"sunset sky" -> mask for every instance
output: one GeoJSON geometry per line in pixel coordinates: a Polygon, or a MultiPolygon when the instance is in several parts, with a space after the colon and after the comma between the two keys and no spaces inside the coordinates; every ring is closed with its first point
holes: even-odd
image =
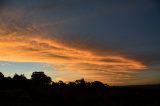
{"type": "Polygon", "coordinates": [[[57,81],[61,80],[66,81],[72,81],[83,78],[89,81],[98,80],[111,85],[123,85],[146,84],[155,84],[160,83],[160,4],[159,0],[0,0],[0,71],[6,76],[12,76],[16,73],[21,74],[25,74],[25,76],[29,78],[33,71],[43,71],[48,75],[52,77],[52,80],[57,81]]]}

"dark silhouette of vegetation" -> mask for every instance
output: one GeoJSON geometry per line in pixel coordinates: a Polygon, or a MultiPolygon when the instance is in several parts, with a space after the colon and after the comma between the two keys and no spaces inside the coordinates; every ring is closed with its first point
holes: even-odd
{"type": "Polygon", "coordinates": [[[48,85],[52,82],[51,78],[44,74],[44,72],[33,72],[33,74],[31,76],[31,80],[36,84],[48,85]]]}
{"type": "Polygon", "coordinates": [[[4,77],[4,76],[0,71],[0,79],[3,79],[4,77]]]}
{"type": "Polygon", "coordinates": [[[5,77],[0,71],[0,106],[45,106],[43,105],[50,106],[58,105],[57,106],[61,105],[70,106],[160,106],[160,85],[156,85],[136,86],[110,86],[99,81],[88,82],[83,79],[77,80],[73,82],[66,83],[62,81],[56,82],[52,81],[51,77],[47,76],[44,72],[33,72],[31,76],[31,79],[27,79],[24,74],[20,75],[16,74],[11,78],[12,77],[5,77]]]}

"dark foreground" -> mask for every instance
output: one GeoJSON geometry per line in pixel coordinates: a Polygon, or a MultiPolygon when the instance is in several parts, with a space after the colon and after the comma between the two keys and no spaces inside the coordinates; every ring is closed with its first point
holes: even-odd
{"type": "Polygon", "coordinates": [[[67,106],[160,106],[160,86],[156,85],[152,86],[143,86],[123,87],[111,87],[100,89],[91,89],[63,88],[55,88],[51,90],[51,88],[38,89],[38,88],[28,90],[26,89],[22,89],[2,90],[0,92],[0,106],[58,106],[62,105],[67,106]]]}
{"type": "Polygon", "coordinates": [[[91,82],[87,82],[83,79],[72,82],[67,83],[67,84],[62,81],[60,81],[56,83],[51,81],[51,78],[47,76],[42,72],[36,72],[32,74],[31,79],[26,79],[24,75],[15,75],[13,78],[9,77],[5,77],[1,72],[0,75],[0,106],[160,106],[160,85],[151,85],[135,86],[131,86],[115,87],[109,86],[98,81],[91,82]]]}

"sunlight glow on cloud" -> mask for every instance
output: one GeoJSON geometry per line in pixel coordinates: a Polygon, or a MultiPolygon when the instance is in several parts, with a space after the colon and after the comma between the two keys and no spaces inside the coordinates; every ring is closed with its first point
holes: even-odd
{"type": "Polygon", "coordinates": [[[108,82],[112,83],[116,80],[118,84],[119,79],[129,79],[131,75],[125,74],[118,74],[121,73],[130,73],[135,72],[132,70],[142,70],[148,68],[144,64],[139,61],[119,55],[114,55],[108,54],[104,55],[96,54],[94,52],[83,50],[76,48],[72,48],[60,43],[56,40],[38,36],[17,35],[17,33],[10,33],[12,34],[5,35],[1,35],[0,40],[0,51],[1,49],[0,57],[1,61],[6,61],[27,62],[42,62],[52,64],[57,71],[57,74],[59,74],[59,78],[57,80],[63,79],[65,81],[71,80],[79,78],[83,78],[83,77],[89,80],[100,80],[104,82],[108,82]],[[113,78],[116,74],[118,80],[113,78]],[[64,75],[68,73],[69,75],[64,75]]]}
{"type": "MultiPolygon", "coordinates": [[[[160,51],[159,46],[160,32],[159,9],[156,1],[149,0],[144,2],[135,2],[125,1],[119,2],[111,1],[93,1],[91,4],[90,1],[85,1],[85,3],[73,0],[68,1],[60,0],[42,0],[38,1],[16,0],[2,0],[0,3],[0,61],[4,62],[19,63],[32,63],[32,62],[40,64],[42,63],[47,64],[51,67],[47,72],[42,67],[40,71],[44,71],[55,80],[72,81],[80,78],[84,78],[87,80],[99,80],[107,83],[116,85],[140,84],[151,83],[160,81],[159,65],[160,61],[160,51]]],[[[3,63],[0,71],[5,72],[11,71],[13,69],[6,66],[9,70],[2,69],[3,63]]],[[[39,71],[32,68],[27,72],[39,71]]],[[[21,72],[26,74],[26,70],[21,72]]],[[[21,67],[19,70],[24,68],[21,67]]],[[[17,63],[16,66],[19,67],[17,63]]],[[[17,68],[15,68],[16,72],[17,68]]]]}

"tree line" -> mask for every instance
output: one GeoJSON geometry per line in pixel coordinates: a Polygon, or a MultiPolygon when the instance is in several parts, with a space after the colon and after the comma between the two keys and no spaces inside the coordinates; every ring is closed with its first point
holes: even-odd
{"type": "Polygon", "coordinates": [[[59,106],[160,106],[160,86],[151,86],[147,87],[143,86],[139,88],[138,86],[119,86],[121,87],[110,86],[99,81],[88,82],[83,79],[78,80],[71,82],[66,83],[62,81],[56,82],[52,81],[51,77],[47,76],[44,72],[33,72],[30,79],[27,79],[24,74],[20,75],[16,74],[12,77],[5,77],[0,71],[0,106],[46,106],[51,106],[55,105],[59,106]]]}
{"type": "Polygon", "coordinates": [[[27,88],[31,87],[33,88],[37,87],[41,88],[52,87],[50,86],[55,87],[60,87],[67,88],[65,87],[87,89],[91,88],[96,89],[103,89],[109,86],[110,85],[104,84],[102,82],[98,81],[88,82],[83,79],[77,80],[73,82],[66,83],[62,81],[56,82],[52,81],[51,77],[46,75],[44,72],[33,72],[30,79],[27,79],[24,74],[19,75],[17,74],[16,74],[12,77],[5,77],[1,71],[0,74],[0,89],[12,89],[17,88],[15,89],[20,88],[27,88]]]}

